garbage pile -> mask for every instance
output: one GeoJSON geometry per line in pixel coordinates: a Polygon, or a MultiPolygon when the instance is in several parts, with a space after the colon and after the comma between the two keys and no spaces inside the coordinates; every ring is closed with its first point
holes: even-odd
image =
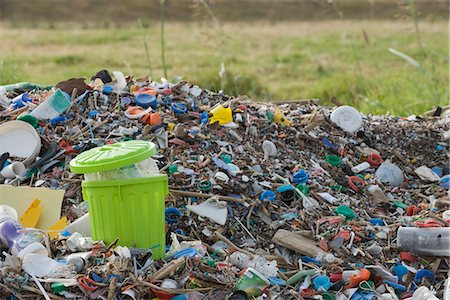
{"type": "MultiPolygon", "coordinates": [[[[235,299],[450,299],[449,261],[450,249],[449,149],[450,129],[449,115],[438,108],[433,117],[402,117],[364,115],[349,106],[325,107],[312,100],[280,102],[276,104],[254,102],[243,96],[235,98],[206,90],[185,81],[174,83],[149,81],[102,70],[87,82],[81,78],[73,78],[51,86],[23,83],[0,87],[0,189],[0,242],[3,249],[0,272],[0,296],[15,299],[235,299]],[[167,174],[168,180],[164,226],[151,229],[165,235],[164,241],[152,248],[133,247],[118,239],[106,241],[93,238],[82,181],[108,180],[117,181],[132,177],[141,177],[145,174],[167,174]],[[90,151],[114,151],[117,144],[130,146],[129,141],[150,141],[156,149],[149,163],[139,169],[119,168],[113,172],[86,172],[85,176],[71,172],[71,160],[90,151]]],[[[108,227],[145,227],[147,218],[132,217],[142,208],[128,208],[125,203],[122,216],[108,227]]],[[[102,210],[116,205],[118,199],[106,197],[102,210]]],[[[135,197],[156,190],[137,189],[135,197]]]]}

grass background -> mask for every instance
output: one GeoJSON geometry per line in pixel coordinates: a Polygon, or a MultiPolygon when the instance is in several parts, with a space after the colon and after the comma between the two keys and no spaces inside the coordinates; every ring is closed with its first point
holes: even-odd
{"type": "MultiPolygon", "coordinates": [[[[271,17],[265,17],[260,9],[242,8],[251,18],[233,16],[229,6],[210,6],[215,21],[201,3],[188,8],[189,21],[175,21],[174,1],[168,1],[165,11],[168,15],[165,26],[166,56],[169,80],[181,77],[213,90],[223,89],[228,94],[246,94],[258,100],[269,100],[319,98],[324,105],[334,96],[342,103],[353,105],[367,113],[390,113],[401,115],[420,113],[435,106],[448,104],[449,91],[448,76],[448,25],[439,8],[435,12],[427,6],[418,23],[418,32],[407,6],[399,6],[397,11],[388,10],[384,15],[377,15],[378,6],[357,9],[342,1],[335,7],[316,6],[317,13],[294,20],[291,12],[286,19],[274,17],[280,9],[290,9],[281,5],[273,6],[276,12],[266,11],[271,17]],[[389,52],[387,48],[393,48],[415,59],[420,66],[414,66],[402,58],[389,52]]],[[[41,12],[24,22],[17,22],[18,17],[7,13],[9,2],[0,1],[3,19],[0,30],[0,84],[29,81],[45,84],[53,84],[71,77],[90,77],[100,69],[119,70],[139,77],[148,74],[158,80],[163,74],[161,60],[160,31],[158,19],[128,19],[117,22],[106,20],[95,22],[94,18],[55,20],[43,17],[41,12]],[[147,55],[144,40],[149,45],[147,55]]],[[[155,5],[151,11],[159,13],[159,6],[155,5]]],[[[18,3],[25,5],[29,2],[25,0],[18,3]]],[[[302,1],[289,1],[291,5],[302,1]]],[[[28,12],[24,6],[20,13],[28,12]]],[[[84,1],[75,1],[80,6],[84,1]]]]}

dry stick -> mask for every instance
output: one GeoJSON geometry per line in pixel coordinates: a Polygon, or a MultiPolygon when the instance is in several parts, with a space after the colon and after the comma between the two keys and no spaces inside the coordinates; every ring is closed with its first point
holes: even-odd
{"type": "Polygon", "coordinates": [[[165,293],[178,294],[182,294],[199,291],[199,292],[206,291],[213,289],[212,287],[206,288],[183,289],[172,289],[162,288],[156,285],[145,281],[139,280],[137,282],[138,285],[143,285],[157,290],[167,292],[165,293]]]}
{"type": "Polygon", "coordinates": [[[12,295],[19,300],[24,300],[24,298],[20,297],[21,296],[15,294],[15,291],[7,286],[2,284],[3,283],[0,283],[0,287],[4,289],[12,295]]]}
{"type": "Polygon", "coordinates": [[[185,191],[172,189],[169,189],[169,192],[172,193],[184,196],[200,197],[205,198],[217,197],[220,200],[232,202],[245,203],[246,203],[245,199],[241,199],[232,197],[218,195],[210,194],[205,194],[194,192],[185,191]]]}
{"type": "Polygon", "coordinates": [[[184,257],[181,257],[171,262],[167,265],[155,272],[153,276],[151,276],[151,280],[157,280],[168,277],[173,272],[179,267],[185,264],[185,262],[186,262],[184,257]]]}
{"type": "Polygon", "coordinates": [[[245,227],[245,225],[240,221],[238,217],[234,216],[235,220],[241,225],[244,230],[256,243],[257,240],[256,239],[251,233],[247,227],[245,227]]]}
{"type": "Polygon", "coordinates": [[[238,247],[228,239],[217,231],[215,231],[214,234],[218,239],[223,241],[224,242],[229,246],[237,251],[241,252],[248,255],[252,258],[255,256],[250,252],[246,250],[242,249],[238,247]]]}
{"type": "MultiPolygon", "coordinates": [[[[41,292],[38,288],[34,288],[30,286],[25,286],[24,284],[21,288],[27,291],[32,292],[36,294],[42,295],[43,296],[41,292]]],[[[66,299],[53,294],[47,292],[48,296],[52,299],[61,300],[66,300],[66,299]]]]}

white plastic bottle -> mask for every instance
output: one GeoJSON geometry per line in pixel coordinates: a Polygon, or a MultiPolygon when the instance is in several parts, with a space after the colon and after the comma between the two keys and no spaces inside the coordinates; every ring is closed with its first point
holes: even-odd
{"type": "Polygon", "coordinates": [[[399,248],[409,251],[415,254],[434,256],[450,256],[450,227],[418,228],[420,227],[399,227],[397,234],[397,244],[399,248]]]}

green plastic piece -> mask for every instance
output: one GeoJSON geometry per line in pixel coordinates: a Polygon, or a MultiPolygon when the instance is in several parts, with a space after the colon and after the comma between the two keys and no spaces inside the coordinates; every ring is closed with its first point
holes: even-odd
{"type": "Polygon", "coordinates": [[[174,173],[178,171],[178,169],[177,165],[170,165],[168,169],[170,174],[174,173]]]}
{"type": "Polygon", "coordinates": [[[306,196],[309,194],[309,190],[310,191],[308,186],[304,184],[300,184],[295,187],[299,190],[306,196]]]}
{"type": "Polygon", "coordinates": [[[392,202],[395,207],[397,207],[404,208],[404,209],[408,208],[408,205],[402,202],[398,201],[394,201],[392,202]]]}
{"type": "Polygon", "coordinates": [[[340,206],[336,208],[335,211],[337,214],[345,216],[347,220],[351,220],[357,217],[356,216],[355,212],[349,207],[347,206],[340,206]]]}
{"type": "Polygon", "coordinates": [[[208,180],[204,180],[200,181],[197,185],[200,191],[206,191],[204,192],[210,191],[212,187],[212,183],[208,180]]]}
{"type": "Polygon", "coordinates": [[[73,173],[82,174],[106,171],[120,168],[134,164],[144,160],[150,157],[156,153],[155,145],[153,143],[145,141],[128,141],[126,142],[121,142],[113,144],[109,144],[86,151],[71,160],[70,165],[70,169],[73,173]]]}
{"type": "Polygon", "coordinates": [[[340,157],[335,155],[328,155],[325,157],[327,162],[331,164],[333,166],[340,166],[342,163],[342,161],[340,157]]]}
{"type": "Polygon", "coordinates": [[[48,90],[52,88],[53,86],[51,85],[45,86],[34,83],[26,82],[22,82],[18,83],[0,86],[0,92],[1,90],[8,91],[12,91],[18,89],[35,89],[48,90]]]}
{"type": "Polygon", "coordinates": [[[88,205],[92,235],[95,240],[103,240],[107,246],[118,238],[118,244],[123,246],[141,248],[152,249],[152,259],[164,259],[166,247],[165,222],[165,204],[164,199],[168,192],[168,180],[166,175],[162,174],[150,177],[115,180],[93,181],[82,182],[83,199],[87,201],[88,205]]]}
{"type": "Polygon", "coordinates": [[[364,180],[365,180],[364,176],[361,174],[357,174],[356,176],[364,180]]]}
{"type": "Polygon", "coordinates": [[[221,157],[226,164],[227,162],[227,164],[232,162],[232,160],[231,156],[226,154],[222,154],[221,157]]]}
{"type": "Polygon", "coordinates": [[[323,294],[322,295],[323,299],[326,300],[335,300],[335,296],[331,293],[327,292],[323,294]]]}
{"type": "Polygon", "coordinates": [[[345,192],[347,191],[347,188],[343,186],[337,185],[335,186],[331,186],[331,189],[334,190],[345,192]]]}
{"type": "Polygon", "coordinates": [[[65,289],[64,283],[56,282],[55,282],[51,284],[51,288],[52,292],[58,294],[64,291],[65,289]]]}
{"type": "Polygon", "coordinates": [[[267,119],[272,122],[274,121],[274,113],[270,111],[269,110],[266,114],[267,119]]]}
{"type": "Polygon", "coordinates": [[[26,114],[27,115],[23,115],[17,118],[17,120],[20,120],[28,123],[34,127],[35,128],[39,127],[38,126],[38,119],[32,115],[26,114]]]}
{"type": "Polygon", "coordinates": [[[307,276],[311,276],[315,274],[317,270],[311,269],[308,270],[304,270],[300,271],[294,275],[290,277],[287,281],[287,285],[291,285],[292,286],[303,279],[303,278],[307,276]]]}

